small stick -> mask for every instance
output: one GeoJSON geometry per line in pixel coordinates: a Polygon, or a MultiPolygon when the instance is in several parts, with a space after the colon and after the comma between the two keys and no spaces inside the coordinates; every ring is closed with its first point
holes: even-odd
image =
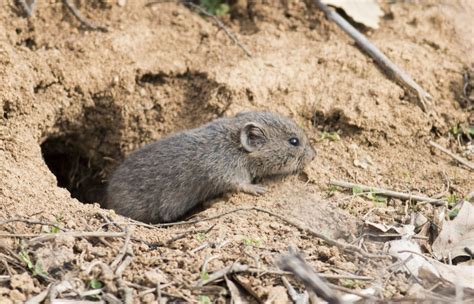
{"type": "Polygon", "coordinates": [[[107,302],[105,303],[112,304],[122,304],[122,301],[121,301],[114,295],[110,293],[104,292],[102,296],[102,299],[107,302]]]}
{"type": "Polygon", "coordinates": [[[126,268],[127,268],[132,261],[133,257],[129,255],[125,257],[123,261],[117,268],[115,272],[115,275],[119,277],[121,277],[126,268]]]}
{"type": "Polygon", "coordinates": [[[349,188],[351,189],[355,188],[359,188],[365,191],[371,191],[384,196],[397,198],[405,200],[417,201],[422,202],[426,202],[430,203],[434,205],[443,205],[447,203],[441,200],[419,195],[415,195],[404,193],[386,189],[375,187],[371,187],[366,185],[347,182],[343,181],[333,180],[328,183],[329,184],[345,188],[349,188]]]}
{"type": "Polygon", "coordinates": [[[461,157],[457,155],[440,145],[432,141],[430,141],[429,144],[434,147],[438,149],[444,153],[448,155],[460,163],[472,170],[474,170],[474,163],[473,163],[468,160],[461,157]]]}
{"type": "Polygon", "coordinates": [[[110,265],[111,268],[117,270],[117,267],[122,260],[123,260],[126,254],[131,255],[131,249],[129,246],[130,241],[132,233],[133,233],[133,229],[129,229],[128,227],[124,229],[126,234],[124,243],[119,253],[115,259],[110,265]]]}
{"type": "Polygon", "coordinates": [[[243,300],[240,294],[240,292],[236,284],[230,279],[225,274],[224,278],[228,289],[230,294],[231,300],[230,302],[233,303],[237,304],[244,303],[248,303],[248,302],[243,300]]]}
{"type": "Polygon", "coordinates": [[[287,289],[290,297],[295,304],[304,304],[309,303],[309,297],[307,292],[301,293],[303,294],[298,294],[294,288],[289,282],[287,278],[283,276],[281,279],[283,283],[287,289]]]}
{"type": "MultiPolygon", "coordinates": [[[[38,242],[42,242],[57,238],[58,237],[66,236],[75,237],[104,237],[109,238],[122,237],[126,235],[126,233],[124,232],[80,232],[72,231],[74,232],[69,232],[49,234],[45,234],[33,235],[33,239],[29,240],[30,245],[38,242]]],[[[0,234],[0,238],[1,237],[6,235],[0,234]]],[[[15,236],[15,234],[11,235],[9,236],[15,236]]]]}
{"type": "Polygon", "coordinates": [[[33,15],[36,4],[36,0],[33,0],[30,5],[27,4],[25,0],[17,0],[20,5],[24,11],[26,13],[27,17],[31,17],[33,15]]]}
{"type": "Polygon", "coordinates": [[[25,302],[25,304],[33,304],[42,303],[47,297],[50,291],[52,284],[49,284],[46,290],[44,290],[35,296],[31,297],[30,299],[25,302]]]}
{"type": "MultiPolygon", "coordinates": [[[[202,7],[190,1],[184,0],[179,1],[183,4],[183,5],[188,6],[198,11],[204,15],[211,18],[216,24],[220,29],[222,29],[225,33],[238,47],[242,49],[245,54],[250,58],[252,58],[252,54],[250,52],[238,39],[224,24],[221,20],[220,20],[214,15],[202,7]]],[[[148,6],[162,3],[165,1],[152,1],[146,4],[148,6]]]]}
{"type": "Polygon", "coordinates": [[[206,242],[197,247],[191,250],[190,253],[194,253],[193,254],[210,246],[210,243],[208,242],[206,242]]]}
{"type": "MultiPolygon", "coordinates": [[[[384,234],[380,234],[364,233],[364,234],[360,236],[360,238],[369,237],[379,238],[390,237],[400,237],[404,236],[402,234],[392,233],[384,234]]],[[[423,236],[414,235],[410,237],[413,239],[416,239],[429,240],[429,237],[423,236]]]]}
{"type": "Polygon", "coordinates": [[[11,269],[7,261],[5,260],[7,259],[1,258],[1,261],[5,268],[8,274],[7,276],[2,276],[0,274],[0,281],[4,280],[5,277],[8,278],[5,280],[9,280],[10,276],[11,278],[12,273],[11,269]]]}
{"type": "MultiPolygon", "coordinates": [[[[319,277],[320,276],[326,279],[345,279],[352,280],[371,281],[375,279],[372,277],[367,276],[349,275],[345,275],[329,274],[319,273],[319,277]]],[[[254,273],[270,274],[281,275],[288,275],[292,274],[291,272],[279,270],[264,269],[260,269],[251,267],[245,272],[254,273]]]]}
{"type": "Polygon", "coordinates": [[[185,1],[183,1],[184,4],[189,6],[199,11],[203,14],[211,18],[212,18],[219,28],[223,30],[228,37],[240,48],[243,50],[246,55],[250,58],[252,58],[251,54],[245,46],[241,43],[240,42],[234,34],[229,30],[227,28],[222,21],[220,21],[217,17],[206,10],[202,7],[191,2],[185,1]]]}
{"type": "Polygon", "coordinates": [[[373,296],[366,294],[363,293],[356,290],[329,283],[327,284],[332,288],[336,289],[336,290],[351,294],[353,294],[359,297],[367,299],[371,299],[371,300],[375,301],[378,299],[373,296]]]}
{"type": "Polygon", "coordinates": [[[165,242],[166,246],[169,246],[171,243],[183,238],[192,233],[202,233],[206,234],[210,232],[216,225],[215,223],[214,225],[213,225],[207,229],[196,230],[192,229],[193,230],[186,231],[174,237],[167,241],[165,242]]]}
{"type": "Polygon", "coordinates": [[[319,296],[330,303],[336,303],[334,304],[342,303],[342,301],[338,295],[332,290],[324,280],[320,278],[316,272],[306,262],[301,255],[293,252],[282,257],[278,262],[280,268],[286,271],[290,271],[305,284],[305,286],[314,292],[319,296]]]}
{"type": "Polygon", "coordinates": [[[161,282],[158,282],[156,288],[156,294],[158,303],[162,303],[162,295],[161,288],[163,288],[160,283],[161,282]]]}
{"type": "Polygon", "coordinates": [[[250,267],[247,265],[243,265],[239,263],[236,262],[222,269],[211,274],[207,280],[200,279],[195,283],[196,287],[201,287],[212,282],[222,278],[226,275],[229,274],[247,271],[250,267]]]}
{"type": "Polygon", "coordinates": [[[123,303],[126,304],[131,304],[135,301],[133,301],[133,296],[132,289],[129,288],[126,284],[124,280],[120,278],[121,279],[117,279],[117,283],[119,291],[122,291],[123,295],[123,303]]]}
{"type": "Polygon", "coordinates": [[[0,222],[0,226],[3,225],[14,222],[21,222],[29,224],[33,224],[40,225],[49,226],[53,227],[62,231],[66,231],[66,229],[64,229],[58,226],[57,224],[48,222],[44,222],[40,221],[32,220],[18,218],[15,218],[6,220],[0,222]]]}
{"type": "Polygon", "coordinates": [[[382,68],[385,72],[396,79],[400,83],[411,91],[416,92],[420,101],[422,110],[425,112],[428,110],[427,105],[432,98],[428,92],[427,92],[419,85],[402,69],[397,66],[388,58],[360,32],[336,12],[330,9],[319,0],[314,0],[317,7],[325,13],[326,17],[334,22],[356,42],[356,44],[372,57],[382,68]]]}
{"type": "MultiPolygon", "coordinates": [[[[156,288],[149,288],[142,286],[139,288],[144,288],[146,289],[138,293],[138,296],[141,297],[147,294],[157,292],[162,289],[173,285],[173,283],[162,284],[158,283],[156,288]]],[[[137,285],[137,284],[132,283],[128,282],[126,283],[128,286],[135,287],[134,285],[137,285]],[[132,285],[130,284],[134,284],[132,285]]],[[[137,286],[136,288],[138,288],[137,286]]]]}
{"type": "Polygon", "coordinates": [[[70,0],[62,0],[63,3],[70,11],[80,22],[81,24],[87,28],[92,30],[96,30],[104,32],[108,32],[108,29],[105,27],[94,23],[93,21],[89,20],[83,16],[70,0]]]}

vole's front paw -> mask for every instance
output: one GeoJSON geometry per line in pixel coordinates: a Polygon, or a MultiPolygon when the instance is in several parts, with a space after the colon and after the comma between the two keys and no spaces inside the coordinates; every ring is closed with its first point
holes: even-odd
{"type": "Polygon", "coordinates": [[[259,195],[263,194],[267,191],[265,187],[259,185],[249,184],[243,184],[239,186],[239,190],[246,193],[254,195],[259,195]]]}

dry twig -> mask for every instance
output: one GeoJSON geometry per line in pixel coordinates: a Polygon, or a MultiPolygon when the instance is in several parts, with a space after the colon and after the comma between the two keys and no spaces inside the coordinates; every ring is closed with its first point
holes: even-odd
{"type": "Polygon", "coordinates": [[[112,269],[116,269],[117,272],[118,270],[118,266],[120,262],[124,259],[125,255],[131,255],[131,248],[129,245],[131,236],[133,232],[133,229],[126,228],[125,231],[126,234],[124,244],[122,248],[116,258],[111,264],[110,266],[112,269]]]}
{"type": "Polygon", "coordinates": [[[343,181],[333,180],[328,183],[332,185],[350,189],[357,188],[361,189],[363,191],[368,191],[385,196],[390,197],[406,200],[424,202],[430,203],[434,205],[444,205],[447,203],[444,201],[424,196],[416,195],[409,194],[395,191],[376,187],[371,187],[366,185],[347,182],[343,181]]]}
{"type": "Polygon", "coordinates": [[[217,26],[224,31],[227,36],[240,48],[241,48],[248,57],[252,58],[252,56],[250,52],[238,39],[224,24],[224,23],[217,18],[217,17],[206,10],[202,7],[191,2],[187,1],[183,1],[184,4],[189,6],[197,10],[203,14],[204,15],[213,19],[217,26]]]}
{"type": "MultiPolygon", "coordinates": [[[[92,232],[76,231],[69,232],[58,233],[48,234],[43,234],[29,235],[26,237],[33,237],[33,239],[29,240],[27,244],[31,245],[35,243],[48,241],[60,237],[76,237],[74,238],[83,237],[102,237],[109,238],[122,237],[127,234],[124,232],[102,232],[96,231],[92,232]]],[[[13,237],[19,237],[15,234],[0,234],[0,237],[6,237],[4,236],[13,237]]]]}
{"type": "Polygon", "coordinates": [[[92,30],[96,30],[104,32],[107,32],[108,30],[105,26],[99,25],[92,21],[84,17],[70,0],[62,0],[63,4],[68,8],[75,18],[77,18],[83,26],[87,28],[92,30]]]}
{"type": "MultiPolygon", "coordinates": [[[[248,57],[252,58],[252,54],[250,52],[239,40],[234,33],[227,28],[221,20],[201,6],[194,3],[190,1],[183,0],[179,0],[182,4],[200,12],[202,14],[210,18],[214,21],[218,28],[222,29],[226,35],[230,38],[232,42],[238,46],[248,57]]],[[[163,1],[152,1],[148,3],[147,2],[147,6],[163,3],[163,1]]]]}
{"type": "Polygon", "coordinates": [[[406,88],[417,93],[423,111],[426,112],[429,110],[428,105],[432,98],[428,92],[426,91],[419,85],[402,69],[396,65],[388,58],[374,45],[361,33],[335,11],[330,9],[319,0],[314,0],[317,7],[325,13],[326,17],[334,22],[356,42],[356,44],[372,57],[381,67],[386,73],[393,77],[406,88]]]}
{"type": "Polygon", "coordinates": [[[5,220],[0,222],[0,226],[10,223],[15,222],[21,222],[29,224],[33,224],[40,225],[49,226],[53,227],[62,231],[66,231],[66,229],[59,227],[58,224],[53,223],[26,219],[16,218],[11,219],[5,220]]]}
{"type": "Polygon", "coordinates": [[[25,1],[27,0],[17,0],[20,5],[24,11],[26,13],[27,17],[31,17],[33,15],[35,7],[36,7],[36,0],[31,1],[31,3],[29,4],[25,1]]]}
{"type": "MultiPolygon", "coordinates": [[[[99,25],[92,21],[84,17],[70,0],[62,0],[63,4],[67,7],[72,14],[84,27],[88,29],[101,31],[106,32],[109,30],[105,26],[99,25]]],[[[33,16],[36,5],[36,0],[32,0],[29,5],[26,0],[17,0],[22,9],[28,17],[33,16]]]]}
{"type": "Polygon", "coordinates": [[[200,279],[195,283],[196,287],[201,287],[217,280],[222,278],[226,275],[234,273],[243,272],[249,269],[249,265],[243,265],[239,263],[236,262],[231,264],[231,265],[224,268],[211,274],[207,280],[200,279]]]}
{"type": "Polygon", "coordinates": [[[282,257],[281,258],[278,263],[280,267],[284,270],[292,272],[299,279],[304,282],[305,286],[314,292],[319,296],[330,303],[342,303],[342,301],[338,295],[332,290],[324,280],[320,278],[316,272],[306,263],[302,256],[293,252],[289,254],[282,257]]]}
{"type": "Polygon", "coordinates": [[[470,162],[470,161],[459,156],[455,154],[447,149],[436,143],[432,141],[430,141],[429,144],[439,150],[448,155],[460,163],[472,170],[474,170],[474,163],[470,162]]]}
{"type": "Polygon", "coordinates": [[[283,283],[287,289],[290,296],[292,300],[295,304],[304,304],[309,303],[309,296],[307,292],[305,291],[304,293],[300,294],[298,294],[294,288],[285,277],[281,277],[281,279],[283,283]]]}

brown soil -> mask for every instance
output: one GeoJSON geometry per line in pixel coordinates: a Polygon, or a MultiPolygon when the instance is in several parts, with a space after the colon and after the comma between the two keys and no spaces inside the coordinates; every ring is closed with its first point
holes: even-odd
{"type": "MultiPolygon", "coordinates": [[[[167,2],[145,8],[146,1],[129,1],[123,8],[113,0],[79,1],[81,13],[111,29],[107,33],[85,30],[58,1],[38,1],[34,17],[29,20],[9,1],[4,2],[0,14],[0,216],[4,219],[25,219],[55,223],[66,230],[103,232],[104,216],[122,224],[125,219],[91,202],[100,202],[108,174],[132,150],[174,131],[197,126],[214,118],[233,114],[244,109],[267,109],[291,116],[306,129],[318,152],[318,157],[303,174],[278,181],[267,181],[270,192],[257,198],[244,194],[228,195],[205,204],[194,217],[201,218],[217,215],[239,208],[257,206],[296,219],[333,238],[354,242],[362,232],[364,219],[386,223],[405,222],[407,214],[403,203],[395,199],[381,204],[329,188],[327,182],[332,178],[433,196],[454,194],[460,199],[474,189],[474,174],[427,144],[434,140],[467,159],[474,160],[472,142],[461,132],[452,132],[454,126],[474,124],[472,106],[463,99],[464,74],[474,63],[474,4],[470,1],[402,1],[383,5],[385,15],[378,30],[365,33],[392,60],[411,74],[433,97],[433,115],[425,114],[418,105],[416,99],[391,80],[335,25],[325,19],[321,12],[301,1],[236,2],[224,20],[254,55],[250,59],[212,23],[181,5],[167,2]],[[327,139],[326,132],[338,132],[340,140],[327,139]]],[[[212,255],[207,272],[219,270],[235,261],[264,269],[272,268],[277,257],[291,245],[304,252],[307,260],[317,271],[325,273],[349,273],[371,276],[384,284],[382,293],[387,298],[405,296],[410,281],[408,277],[395,275],[388,280],[387,262],[369,261],[327,245],[312,236],[269,215],[254,210],[236,212],[213,220],[190,225],[151,229],[139,226],[135,227],[132,240],[133,258],[123,275],[136,301],[154,302],[156,293],[140,294],[143,290],[157,286],[150,271],[162,273],[163,295],[170,300],[203,301],[203,296],[222,301],[230,295],[219,281],[208,288],[192,289],[193,284],[200,278],[202,263],[212,255]],[[193,253],[205,241],[215,245],[193,253]],[[178,240],[166,243],[184,231],[190,232],[178,240]],[[206,234],[198,231],[212,227],[206,234]]],[[[105,284],[105,291],[123,297],[122,291],[96,267],[88,274],[85,269],[93,261],[112,262],[122,248],[123,238],[98,239],[62,238],[26,247],[22,237],[2,237],[0,243],[0,275],[10,276],[0,283],[0,302],[20,302],[47,289],[51,279],[78,277],[86,291],[94,278],[105,284]],[[23,264],[5,258],[13,253],[25,253],[48,274],[46,279],[23,264]]],[[[261,302],[273,297],[283,301],[281,275],[246,273],[238,276],[261,302]]],[[[0,227],[3,233],[29,234],[48,231],[48,226],[21,222],[11,222],[0,227]]],[[[373,282],[333,280],[335,284],[352,288],[370,287],[373,282]]],[[[432,206],[410,207],[431,216],[432,206]]],[[[381,244],[367,243],[368,250],[373,250],[381,244]]],[[[291,279],[296,288],[303,287],[291,279]]]]}

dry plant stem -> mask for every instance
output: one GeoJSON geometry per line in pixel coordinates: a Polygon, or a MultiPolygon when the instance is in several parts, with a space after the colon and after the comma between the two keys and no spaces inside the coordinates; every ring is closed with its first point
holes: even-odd
{"type": "Polygon", "coordinates": [[[67,230],[60,227],[56,224],[54,223],[46,222],[31,220],[26,219],[14,218],[15,219],[11,219],[5,220],[0,222],[0,226],[3,225],[13,222],[21,222],[29,224],[35,224],[40,225],[49,226],[53,227],[62,231],[66,231],[67,230]]]}
{"type": "Polygon", "coordinates": [[[24,11],[26,13],[27,17],[31,17],[33,15],[36,4],[36,0],[33,0],[30,5],[27,4],[25,0],[17,0],[20,5],[24,11]]]}
{"type": "Polygon", "coordinates": [[[474,170],[474,163],[471,162],[455,154],[447,149],[436,143],[432,141],[430,141],[429,144],[439,150],[448,155],[460,163],[472,170],[474,170]]]}
{"type": "Polygon", "coordinates": [[[165,243],[168,246],[173,242],[183,238],[192,233],[202,233],[206,234],[210,232],[216,225],[216,224],[212,225],[211,224],[210,228],[198,230],[194,230],[194,229],[186,231],[172,238],[165,243]]]}
{"type": "MultiPolygon", "coordinates": [[[[45,234],[33,235],[34,238],[28,241],[29,245],[31,245],[35,243],[48,241],[60,237],[68,236],[71,237],[103,237],[107,238],[122,237],[126,235],[125,232],[80,232],[72,231],[74,232],[69,232],[50,234],[45,234]]],[[[6,235],[0,234],[0,238],[1,237],[6,235]]],[[[14,234],[8,236],[12,236],[15,237],[15,234],[14,234]]]]}
{"type": "Polygon", "coordinates": [[[107,293],[103,293],[102,298],[106,303],[111,304],[122,304],[122,300],[121,302],[115,295],[105,292],[107,293]]]}
{"type": "Polygon", "coordinates": [[[115,275],[119,277],[121,277],[124,271],[132,261],[132,257],[130,256],[126,256],[121,264],[118,266],[116,272],[115,270],[115,275]]]}
{"type": "Polygon", "coordinates": [[[8,281],[9,281],[12,274],[12,271],[7,261],[3,258],[2,257],[1,261],[5,268],[8,274],[9,275],[0,275],[0,282],[5,280],[8,281]]]}
{"type": "Polygon", "coordinates": [[[307,293],[299,294],[298,294],[294,288],[284,276],[280,278],[287,289],[290,297],[295,304],[301,304],[308,303],[309,300],[308,297],[307,293]]]}
{"type": "Polygon", "coordinates": [[[92,30],[96,30],[104,32],[108,32],[108,30],[105,26],[98,25],[84,17],[70,0],[62,0],[63,3],[70,11],[80,22],[81,24],[87,28],[92,30]]]}
{"type": "Polygon", "coordinates": [[[370,295],[367,295],[357,291],[358,290],[353,290],[348,288],[333,284],[329,283],[327,284],[332,288],[346,293],[353,294],[362,298],[374,300],[374,301],[379,300],[375,297],[370,295]]]}
{"type": "Polygon", "coordinates": [[[428,92],[426,91],[419,85],[402,69],[396,65],[388,58],[374,45],[362,34],[336,12],[331,9],[319,0],[315,0],[316,6],[324,12],[327,18],[333,21],[355,41],[357,45],[361,48],[373,58],[389,76],[393,77],[400,83],[411,91],[416,92],[420,101],[422,110],[427,113],[428,109],[428,104],[432,98],[428,92]]]}
{"type": "Polygon", "coordinates": [[[49,293],[51,287],[51,283],[47,288],[47,289],[41,292],[35,296],[31,297],[30,299],[25,302],[25,304],[34,304],[43,303],[43,302],[47,297],[49,293]]]}
{"type": "Polygon", "coordinates": [[[125,231],[126,234],[124,244],[116,258],[112,263],[111,265],[110,265],[112,269],[117,269],[117,267],[119,264],[123,259],[126,254],[131,254],[129,244],[133,229],[126,228],[125,231]]]}
{"type": "MultiPolygon", "coordinates": [[[[218,27],[223,30],[228,37],[250,58],[252,58],[253,57],[249,50],[241,43],[238,39],[224,24],[224,23],[215,16],[202,7],[190,1],[182,0],[180,2],[185,5],[190,7],[198,11],[204,15],[213,19],[213,20],[217,26],[218,27]]],[[[147,6],[158,4],[165,2],[166,1],[154,1],[147,3],[147,6]]]]}
{"type": "MultiPolygon", "coordinates": [[[[372,277],[367,276],[349,275],[345,275],[325,274],[321,273],[318,275],[326,279],[332,279],[345,280],[343,279],[352,280],[371,281],[375,279],[372,277]]],[[[267,269],[261,268],[249,267],[249,268],[241,272],[247,272],[253,274],[260,274],[287,275],[292,275],[292,273],[287,271],[277,270],[267,269]]]]}
{"type": "Polygon", "coordinates": [[[328,285],[325,281],[321,279],[318,275],[305,261],[299,254],[293,253],[284,256],[280,259],[278,263],[280,268],[286,271],[290,271],[291,272],[304,283],[306,287],[314,292],[319,296],[330,303],[342,303],[340,298],[328,285]]]}
{"type": "Polygon", "coordinates": [[[201,287],[215,281],[224,277],[225,275],[235,273],[247,271],[249,268],[249,266],[240,264],[236,262],[231,265],[224,268],[211,274],[207,280],[203,280],[201,279],[196,282],[196,287],[201,287]]]}
{"type": "Polygon", "coordinates": [[[340,187],[353,189],[354,188],[359,188],[364,191],[371,191],[384,196],[414,201],[425,202],[430,203],[434,205],[445,205],[446,202],[438,199],[434,199],[429,197],[409,194],[381,188],[375,187],[371,187],[366,185],[347,182],[343,181],[333,180],[329,182],[329,184],[340,187]]]}
{"type": "Polygon", "coordinates": [[[183,4],[191,7],[197,10],[203,14],[204,15],[213,19],[217,26],[224,31],[227,36],[240,48],[241,48],[248,57],[252,58],[251,54],[248,50],[237,38],[216,16],[210,13],[202,7],[191,2],[187,1],[182,1],[183,4]]]}
{"type": "Polygon", "coordinates": [[[244,303],[243,299],[240,297],[240,293],[238,288],[234,282],[226,276],[224,276],[225,281],[230,294],[231,299],[231,303],[244,303]]]}
{"type": "MultiPolygon", "coordinates": [[[[360,238],[369,237],[379,238],[390,237],[401,237],[404,235],[395,233],[383,234],[378,234],[366,233],[362,235],[361,234],[360,238]]],[[[429,237],[423,236],[419,236],[415,235],[410,238],[415,239],[429,240],[429,237]]]]}
{"type": "Polygon", "coordinates": [[[119,288],[119,289],[123,294],[123,303],[128,304],[132,304],[133,302],[133,297],[132,290],[127,286],[123,280],[124,279],[118,279],[117,281],[119,288]]]}

